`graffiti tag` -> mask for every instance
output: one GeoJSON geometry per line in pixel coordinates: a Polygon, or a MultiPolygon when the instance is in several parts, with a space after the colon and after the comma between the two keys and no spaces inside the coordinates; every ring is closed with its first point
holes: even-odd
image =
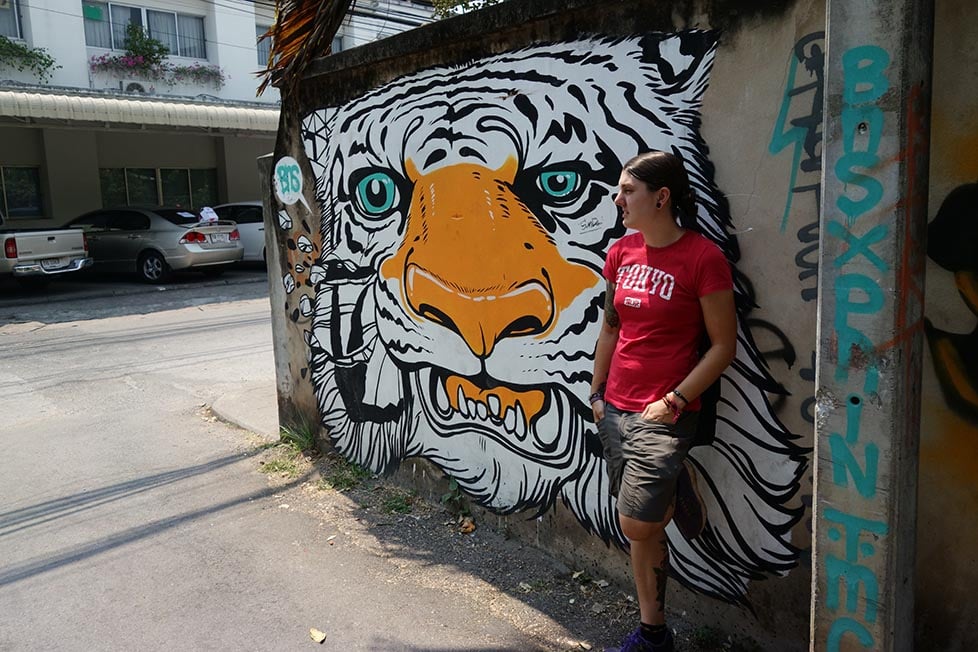
{"type": "MultiPolygon", "coordinates": [[[[838,221],[829,222],[826,235],[848,246],[832,263],[840,271],[850,266],[885,271],[890,267],[871,247],[890,236],[887,225],[878,225],[856,234],[859,218],[877,206],[883,196],[884,185],[870,173],[880,162],[878,152],[885,117],[877,102],[890,86],[885,73],[891,59],[886,51],[875,46],[859,46],[842,54],[843,87],[842,125],[843,153],[832,172],[845,189],[835,206],[846,216],[845,224],[838,221]]],[[[862,624],[876,622],[879,597],[878,581],[872,565],[863,562],[874,555],[878,541],[889,534],[888,523],[870,520],[835,509],[826,509],[823,516],[829,525],[828,539],[838,544],[843,554],[827,554],[824,566],[827,608],[839,614],[833,621],[828,632],[827,650],[841,650],[844,636],[851,635],[865,648],[875,647],[872,633],[862,624]],[[840,599],[840,587],[844,587],[846,599],[843,607],[840,599]]],[[[852,372],[861,371],[864,375],[862,394],[874,396],[879,385],[879,368],[872,340],[861,327],[867,316],[878,313],[884,307],[885,293],[874,278],[857,270],[836,275],[832,293],[835,303],[833,330],[838,347],[835,380],[847,383],[852,372]]],[[[833,482],[837,487],[854,490],[864,500],[876,498],[879,448],[861,432],[863,395],[854,393],[847,397],[845,434],[831,433],[828,438],[833,482]]]]}

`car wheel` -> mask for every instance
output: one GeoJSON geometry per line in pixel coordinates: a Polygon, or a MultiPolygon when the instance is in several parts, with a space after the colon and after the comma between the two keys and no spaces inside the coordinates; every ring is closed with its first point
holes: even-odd
{"type": "Polygon", "coordinates": [[[141,279],[146,282],[151,283],[158,283],[165,280],[169,272],[169,268],[165,260],[162,255],[154,251],[150,251],[141,255],[138,262],[138,272],[141,279]]]}

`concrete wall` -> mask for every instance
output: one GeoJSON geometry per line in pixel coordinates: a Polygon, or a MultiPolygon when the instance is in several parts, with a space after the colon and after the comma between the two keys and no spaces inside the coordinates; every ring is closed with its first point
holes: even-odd
{"type": "Polygon", "coordinates": [[[972,587],[978,585],[978,445],[978,210],[978,54],[971,45],[978,34],[978,15],[968,2],[937,2],[935,20],[934,94],[932,103],[930,205],[926,279],[926,339],[921,433],[917,573],[917,626],[922,637],[920,649],[975,649],[978,645],[978,605],[972,587]]]}
{"type": "MultiPolygon", "coordinates": [[[[641,149],[679,148],[700,194],[699,222],[736,268],[741,332],[737,362],[724,376],[715,444],[692,452],[710,518],[706,534],[690,542],[670,528],[674,574],[682,585],[669,599],[709,624],[750,634],[767,649],[802,649],[807,641],[810,576],[816,301],[825,9],[819,2],[594,5],[582,0],[565,3],[515,1],[319,61],[303,87],[300,115],[287,116],[277,144],[269,199],[278,247],[285,325],[276,330],[280,399],[284,418],[319,418],[334,448],[375,471],[398,471],[406,483],[450,475],[485,511],[482,516],[554,552],[572,564],[628,583],[628,571],[585,398],[599,316],[601,256],[619,232],[611,197],[622,162],[641,149]],[[501,301],[513,280],[550,289],[544,317],[531,302],[501,301]],[[556,178],[575,189],[545,185],[556,178]],[[533,281],[542,267],[548,283],[533,281]]],[[[937,8],[931,203],[937,222],[931,229],[926,310],[931,351],[924,368],[917,603],[920,649],[971,649],[978,640],[975,601],[968,596],[978,576],[974,547],[978,427],[977,228],[969,205],[977,198],[976,177],[976,55],[970,53],[978,22],[966,2],[952,1],[937,8]]]]}
{"type": "Polygon", "coordinates": [[[225,137],[216,142],[219,174],[226,178],[220,183],[225,190],[222,194],[228,202],[245,201],[261,199],[263,194],[259,184],[256,163],[258,158],[271,152],[274,146],[273,139],[262,137],[225,137]]]}
{"type": "Polygon", "coordinates": [[[44,191],[47,198],[45,205],[52,216],[63,216],[65,220],[101,206],[97,140],[95,132],[75,130],[46,129],[38,132],[43,134],[46,187],[44,191]]]}

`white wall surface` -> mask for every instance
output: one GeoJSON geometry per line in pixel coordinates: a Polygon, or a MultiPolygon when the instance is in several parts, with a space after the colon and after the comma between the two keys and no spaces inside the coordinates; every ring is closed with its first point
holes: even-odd
{"type": "Polygon", "coordinates": [[[24,39],[29,46],[44,48],[56,61],[61,68],[53,72],[49,83],[54,85],[75,86],[88,86],[88,71],[87,58],[79,55],[85,48],[84,31],[82,27],[82,5],[80,0],[73,2],[69,0],[21,0],[21,11],[24,39]]]}
{"type": "MultiPolygon", "coordinates": [[[[142,86],[158,95],[213,96],[224,100],[278,102],[280,94],[274,89],[268,89],[262,97],[256,97],[259,69],[255,25],[270,25],[275,17],[271,7],[241,0],[222,0],[215,2],[200,0],[132,0],[121,3],[129,6],[164,10],[203,17],[207,44],[207,59],[198,63],[220,66],[228,78],[222,89],[210,84],[194,84],[169,87],[165,84],[148,81],[142,86]]],[[[19,0],[23,25],[24,41],[30,47],[44,47],[62,68],[53,72],[51,85],[100,90],[118,90],[121,77],[103,73],[89,75],[90,57],[106,54],[116,55],[122,52],[86,46],[81,0],[19,0]]],[[[389,36],[430,20],[430,8],[397,0],[365,0],[364,5],[356,8],[342,29],[343,48],[347,49],[389,36]]],[[[28,82],[37,82],[29,75],[3,67],[0,71],[0,78],[28,82]]],[[[199,60],[171,55],[170,62],[187,65],[199,60]]]]}

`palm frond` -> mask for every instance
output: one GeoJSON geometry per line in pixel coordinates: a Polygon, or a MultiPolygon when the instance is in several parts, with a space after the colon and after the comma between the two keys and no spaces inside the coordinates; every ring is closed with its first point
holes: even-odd
{"type": "Polygon", "coordinates": [[[293,95],[307,67],[316,58],[331,53],[332,41],[354,0],[276,0],[276,18],[274,24],[260,39],[272,39],[269,57],[258,92],[260,96],[270,83],[279,89],[284,99],[293,95]]]}

